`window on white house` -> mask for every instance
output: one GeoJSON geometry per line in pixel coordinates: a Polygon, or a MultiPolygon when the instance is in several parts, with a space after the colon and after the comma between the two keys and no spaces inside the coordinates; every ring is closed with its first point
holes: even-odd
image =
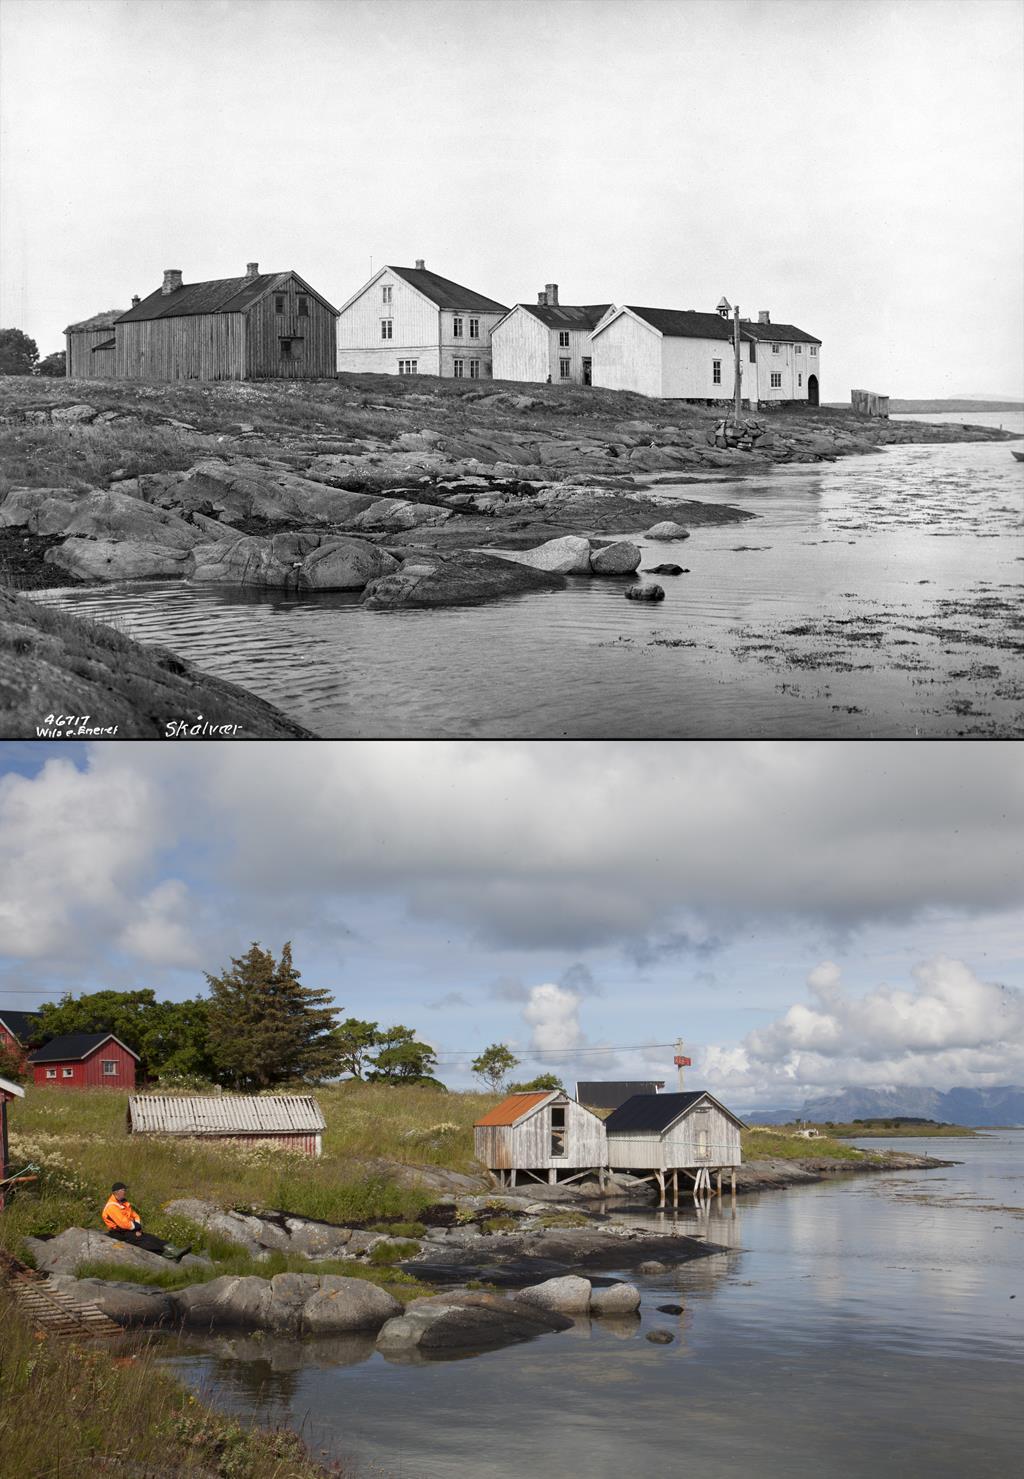
{"type": "Polygon", "coordinates": [[[798,373],[798,387],[802,387],[802,373],[798,373]]]}
{"type": "Polygon", "coordinates": [[[479,378],[480,366],[480,361],[477,359],[471,359],[469,363],[469,374],[470,378],[479,378]]]}
{"type": "Polygon", "coordinates": [[[479,318],[469,318],[469,339],[479,339],[480,335],[479,330],[479,318]]]}
{"type": "Polygon", "coordinates": [[[418,361],[414,359],[400,359],[398,363],[399,374],[418,374],[418,361]]]}
{"type": "Polygon", "coordinates": [[[382,285],[382,302],[389,305],[392,301],[392,285],[382,285]]]}
{"type": "Polygon", "coordinates": [[[802,346],[798,344],[795,347],[795,354],[802,354],[802,346]]]}
{"type": "Polygon", "coordinates": [[[71,1079],[74,1075],[74,1068],[64,1067],[62,1070],[62,1077],[65,1079],[71,1079]]]}
{"type": "Polygon", "coordinates": [[[818,347],[815,345],[811,345],[809,351],[811,356],[817,356],[818,351],[818,347]]]}
{"type": "Polygon", "coordinates": [[[569,331],[559,331],[559,348],[569,348],[570,342],[569,331]]]}
{"type": "Polygon", "coordinates": [[[713,384],[721,384],[721,360],[713,360],[713,384]]]}
{"type": "Polygon", "coordinates": [[[781,352],[781,345],[777,342],[772,342],[772,353],[777,354],[781,352]]]}
{"type": "Polygon", "coordinates": [[[116,1076],[118,1069],[117,1060],[102,1060],[102,1074],[105,1076],[116,1076]]]}
{"type": "Polygon", "coordinates": [[[460,359],[455,359],[453,362],[453,374],[455,378],[464,378],[464,360],[460,359]]]}
{"type": "Polygon", "coordinates": [[[47,1068],[45,1072],[45,1077],[48,1079],[57,1079],[57,1072],[56,1068],[47,1068]]]}
{"type": "Polygon", "coordinates": [[[298,298],[298,316],[309,316],[308,303],[308,298],[301,295],[298,298]]]}
{"type": "Polygon", "coordinates": [[[381,321],[381,340],[391,340],[393,336],[392,331],[393,321],[389,318],[383,318],[381,321]]]}
{"type": "Polygon", "coordinates": [[[463,337],[463,325],[464,321],[462,317],[456,316],[453,320],[453,337],[463,337]]]}
{"type": "Polygon", "coordinates": [[[285,311],[285,298],[282,294],[275,297],[275,312],[282,315],[285,311]]]}
{"type": "Polygon", "coordinates": [[[560,370],[560,378],[564,380],[570,378],[571,366],[571,361],[567,358],[562,358],[559,360],[560,370]]]}
{"type": "Polygon", "coordinates": [[[771,372],[771,388],[781,388],[781,372],[771,372]]]}

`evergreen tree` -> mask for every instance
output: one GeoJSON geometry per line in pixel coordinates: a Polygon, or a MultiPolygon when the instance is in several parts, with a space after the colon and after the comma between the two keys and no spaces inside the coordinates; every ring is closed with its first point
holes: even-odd
{"type": "Polygon", "coordinates": [[[19,329],[0,329],[0,375],[31,375],[40,356],[36,342],[19,329]]]}
{"type": "Polygon", "coordinates": [[[237,1088],[265,1089],[290,1080],[320,1078],[334,1070],[338,1052],[334,1042],[335,1009],[328,1007],[329,993],[323,990],[304,987],[293,964],[290,943],[284,944],[279,963],[255,941],[246,955],[232,960],[231,969],[219,976],[206,975],[210,987],[209,1032],[211,1052],[220,1076],[237,1088]]]}

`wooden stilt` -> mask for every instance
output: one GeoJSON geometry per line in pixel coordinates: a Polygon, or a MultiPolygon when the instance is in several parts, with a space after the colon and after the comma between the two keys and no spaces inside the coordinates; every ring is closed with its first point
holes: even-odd
{"type": "Polygon", "coordinates": [[[679,1172],[677,1167],[672,1172],[673,1190],[673,1207],[677,1209],[679,1200],[679,1172]]]}
{"type": "Polygon", "coordinates": [[[510,1187],[514,1188],[516,1185],[516,1169],[513,1167],[510,1172],[510,1187]]]}
{"type": "Polygon", "coordinates": [[[666,1204],[666,1197],[665,1176],[663,1170],[657,1170],[656,1175],[660,1194],[659,1207],[663,1208],[666,1204]]]}
{"type": "Polygon", "coordinates": [[[736,1197],[736,1171],[734,1166],[731,1170],[731,1196],[734,1202],[736,1197]]]}
{"type": "Polygon", "coordinates": [[[720,1167],[716,1174],[716,1194],[720,1200],[722,1193],[722,1171],[720,1167]]]}
{"type": "Polygon", "coordinates": [[[548,1169],[548,1183],[552,1185],[557,1184],[557,1172],[556,1168],[552,1167],[548,1169]]]}

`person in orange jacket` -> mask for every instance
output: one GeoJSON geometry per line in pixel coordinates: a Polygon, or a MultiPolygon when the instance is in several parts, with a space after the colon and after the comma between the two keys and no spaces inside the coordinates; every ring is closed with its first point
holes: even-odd
{"type": "Polygon", "coordinates": [[[177,1262],[190,1250],[186,1248],[177,1248],[157,1236],[143,1231],[140,1219],[128,1200],[127,1189],[124,1183],[115,1183],[101,1216],[109,1237],[155,1253],[177,1262]]]}

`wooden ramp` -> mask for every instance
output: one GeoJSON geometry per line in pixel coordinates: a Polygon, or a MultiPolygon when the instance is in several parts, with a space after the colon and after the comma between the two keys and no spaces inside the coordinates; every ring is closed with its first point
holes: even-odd
{"type": "Polygon", "coordinates": [[[50,1335],[62,1338],[105,1337],[125,1334],[123,1328],[101,1311],[95,1303],[77,1301],[67,1293],[52,1287],[49,1280],[4,1252],[0,1262],[0,1277],[13,1296],[18,1307],[29,1322],[50,1335]]]}

